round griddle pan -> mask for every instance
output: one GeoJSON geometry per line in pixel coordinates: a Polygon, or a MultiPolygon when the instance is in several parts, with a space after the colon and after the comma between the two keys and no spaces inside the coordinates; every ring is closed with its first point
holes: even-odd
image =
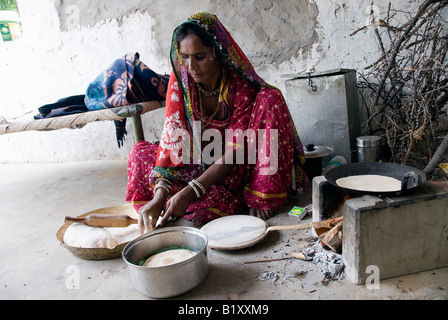
{"type": "Polygon", "coordinates": [[[352,193],[357,193],[379,195],[403,195],[409,190],[417,187],[426,181],[426,176],[424,172],[410,166],[400,164],[384,162],[368,162],[364,163],[352,163],[333,168],[327,172],[324,176],[329,183],[345,191],[352,193]],[[336,182],[338,179],[357,175],[380,175],[394,178],[401,181],[401,189],[391,192],[368,192],[361,190],[352,189],[340,187],[336,182]]]}

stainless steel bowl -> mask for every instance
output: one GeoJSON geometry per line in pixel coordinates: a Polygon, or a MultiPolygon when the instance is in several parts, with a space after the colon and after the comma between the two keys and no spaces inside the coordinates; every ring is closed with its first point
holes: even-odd
{"type": "Polygon", "coordinates": [[[200,230],[190,227],[167,227],[149,232],[128,243],[123,250],[122,255],[123,259],[127,263],[132,283],[135,289],[143,294],[153,298],[170,298],[186,293],[199,285],[207,276],[209,267],[207,255],[207,247],[208,239],[206,234],[200,230]],[[139,261],[147,258],[153,253],[161,249],[172,247],[172,246],[181,247],[197,252],[197,254],[187,260],[171,265],[159,267],[144,267],[138,265],[139,261]]]}

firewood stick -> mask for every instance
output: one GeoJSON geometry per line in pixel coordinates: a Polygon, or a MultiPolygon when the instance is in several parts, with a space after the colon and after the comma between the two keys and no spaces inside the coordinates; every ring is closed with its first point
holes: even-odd
{"type": "Polygon", "coordinates": [[[288,259],[288,257],[285,257],[281,258],[276,258],[263,260],[247,261],[243,263],[245,264],[259,263],[268,262],[279,261],[283,260],[288,259]]]}
{"type": "Polygon", "coordinates": [[[340,221],[339,223],[330,230],[322,235],[321,234],[321,239],[329,248],[335,252],[340,252],[342,245],[342,231],[343,221],[340,221]]]}

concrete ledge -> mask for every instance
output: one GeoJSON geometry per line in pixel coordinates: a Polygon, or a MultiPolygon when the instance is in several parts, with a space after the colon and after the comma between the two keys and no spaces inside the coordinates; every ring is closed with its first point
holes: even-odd
{"type": "MultiPolygon", "coordinates": [[[[404,196],[385,198],[381,198],[374,196],[364,196],[347,200],[343,204],[342,212],[344,217],[343,232],[343,245],[342,252],[346,276],[352,282],[358,284],[364,284],[371,273],[367,271],[368,266],[372,266],[379,271],[379,279],[383,279],[448,266],[448,190],[431,183],[427,182],[404,196]]],[[[324,177],[316,177],[313,181],[313,222],[326,218],[325,208],[329,207],[328,202],[337,203],[341,201],[340,196],[335,199],[328,182],[324,177]]]]}
{"type": "Polygon", "coordinates": [[[345,272],[349,280],[358,284],[365,283],[367,278],[371,274],[366,272],[368,266],[377,266],[379,271],[379,279],[384,279],[401,275],[423,271],[446,266],[448,265],[448,191],[428,183],[411,193],[403,197],[381,199],[376,197],[367,196],[346,201],[343,212],[344,216],[343,241],[343,258],[346,268],[345,272]]]}

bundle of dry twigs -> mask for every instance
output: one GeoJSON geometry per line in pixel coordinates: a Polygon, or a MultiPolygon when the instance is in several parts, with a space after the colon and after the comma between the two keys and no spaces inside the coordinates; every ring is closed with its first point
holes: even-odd
{"type": "MultiPolygon", "coordinates": [[[[367,119],[364,124],[367,131],[384,137],[385,145],[390,152],[388,160],[405,164],[410,163],[429,172],[442,160],[446,150],[439,150],[438,160],[434,156],[437,149],[448,147],[448,138],[444,136],[448,131],[447,107],[448,97],[448,26],[447,21],[448,1],[427,0],[422,3],[416,12],[406,12],[393,9],[390,3],[385,18],[371,17],[371,21],[378,22],[373,25],[375,38],[378,44],[380,58],[360,72],[360,86],[362,93],[363,106],[367,113],[367,119]]],[[[365,26],[350,34],[353,36],[366,28],[365,26]]]]}

